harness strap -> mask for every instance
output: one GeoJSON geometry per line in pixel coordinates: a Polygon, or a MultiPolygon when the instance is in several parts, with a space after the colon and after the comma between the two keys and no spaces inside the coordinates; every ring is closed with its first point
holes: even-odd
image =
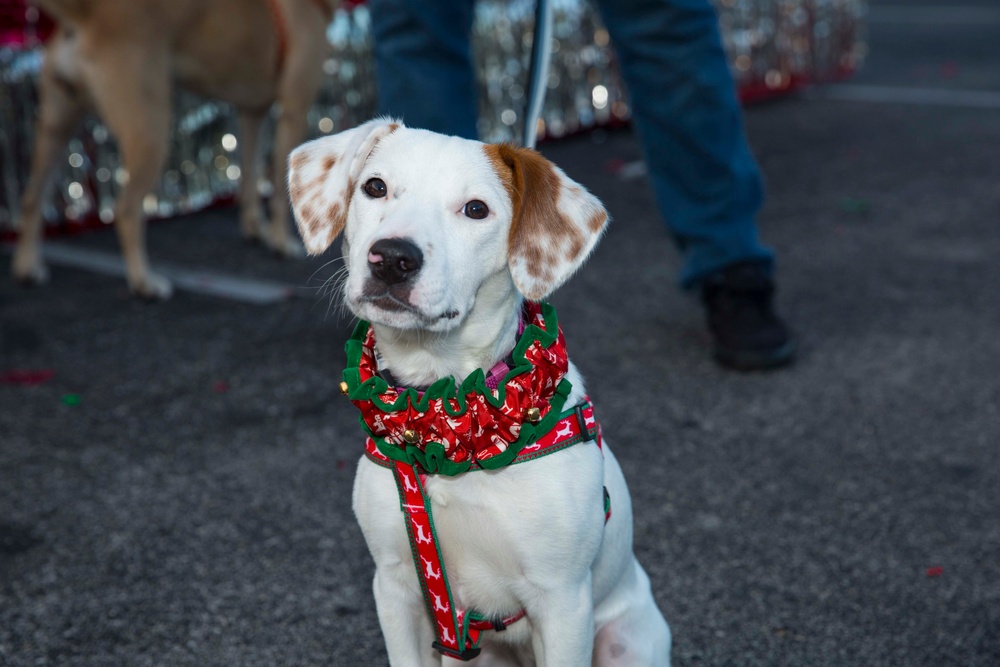
{"type": "MultiPolygon", "coordinates": [[[[480,652],[478,645],[482,632],[488,630],[501,631],[527,614],[523,609],[502,618],[488,618],[473,610],[458,609],[450,587],[434,525],[430,500],[425,491],[426,474],[410,463],[386,458],[369,438],[365,453],[370,460],[393,471],[417,576],[428,613],[432,621],[436,638],[433,647],[443,654],[462,661],[473,660],[480,652]]],[[[534,448],[515,459],[514,463],[530,460],[558,451],[579,442],[594,440],[601,448],[601,432],[588,398],[583,403],[563,413],[555,427],[526,449],[534,448]]],[[[605,521],[611,514],[606,487],[604,491],[605,521]]]]}
{"type": "Polygon", "coordinates": [[[424,490],[424,481],[411,464],[394,460],[392,467],[403,512],[412,555],[426,606],[435,627],[435,648],[456,655],[465,652],[468,647],[467,626],[463,627],[462,617],[454,607],[452,594],[447,580],[435,530],[429,501],[424,490]]]}
{"type": "Polygon", "coordinates": [[[501,618],[487,618],[476,612],[457,608],[449,584],[433,522],[430,501],[424,489],[424,475],[419,474],[413,466],[405,462],[393,461],[392,466],[399,494],[414,562],[427,610],[433,623],[436,640],[432,646],[443,654],[462,660],[471,660],[479,654],[478,644],[482,632],[490,629],[500,631],[525,616],[524,609],[501,618]]]}

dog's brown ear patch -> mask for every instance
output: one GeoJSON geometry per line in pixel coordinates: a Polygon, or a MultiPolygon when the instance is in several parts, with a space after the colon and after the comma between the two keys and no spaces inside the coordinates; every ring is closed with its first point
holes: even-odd
{"type": "Polygon", "coordinates": [[[288,184],[290,199],[298,227],[306,248],[310,254],[319,254],[326,250],[344,229],[357,175],[379,140],[401,127],[400,123],[385,119],[376,119],[355,128],[303,144],[292,152],[289,158],[288,184]]]}
{"type": "Polygon", "coordinates": [[[600,201],[534,150],[518,148],[505,143],[485,146],[486,154],[511,198],[513,214],[509,235],[508,265],[514,283],[525,297],[531,300],[542,300],[567,280],[582,264],[589,255],[607,225],[608,215],[600,201]]]}

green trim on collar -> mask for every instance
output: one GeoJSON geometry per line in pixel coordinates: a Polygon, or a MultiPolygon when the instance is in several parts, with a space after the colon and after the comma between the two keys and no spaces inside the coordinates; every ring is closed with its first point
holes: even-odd
{"type": "Polygon", "coordinates": [[[438,379],[425,390],[422,396],[414,389],[408,388],[399,393],[397,400],[391,403],[385,403],[378,397],[389,389],[389,385],[380,377],[374,376],[362,384],[358,367],[361,360],[364,342],[371,323],[361,320],[345,346],[349,366],[343,371],[343,379],[348,385],[349,400],[367,400],[386,413],[404,410],[409,402],[418,412],[426,411],[431,400],[442,398],[445,412],[453,417],[463,415],[467,408],[465,396],[474,392],[480,394],[494,407],[499,408],[505,404],[506,384],[515,377],[531,370],[532,365],[524,356],[525,351],[537,340],[546,349],[558,338],[558,321],[554,307],[544,302],[539,305],[546,329],[539,328],[535,323],[528,324],[518,340],[512,353],[513,366],[498,386],[496,397],[485,383],[485,372],[481,369],[476,369],[455,389],[455,378],[450,376],[438,379]],[[459,403],[458,409],[453,410],[449,403],[452,398],[459,403]]]}

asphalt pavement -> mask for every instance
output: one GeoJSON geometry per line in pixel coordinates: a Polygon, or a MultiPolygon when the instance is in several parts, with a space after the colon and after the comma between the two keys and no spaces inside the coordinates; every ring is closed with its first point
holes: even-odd
{"type": "MultiPolygon", "coordinates": [[[[779,254],[779,307],[801,335],[801,357],[791,369],[759,374],[728,373],[711,362],[699,303],[675,285],[679,262],[639,169],[620,169],[640,159],[639,146],[628,131],[600,132],[545,146],[543,152],[605,201],[615,222],[587,267],[555,296],[571,355],[588,379],[606,434],[625,470],[635,503],[636,550],[674,634],[673,664],[724,666],[994,666],[1000,663],[1000,110],[980,94],[1000,91],[999,15],[991,2],[970,0],[942,15],[943,3],[909,3],[905,12],[874,2],[868,66],[842,89],[816,90],[747,110],[747,128],[769,186],[760,232],[779,254]]],[[[148,242],[155,260],[292,285],[296,299],[256,306],[180,291],[166,304],[131,301],[117,279],[56,265],[49,287],[24,290],[0,276],[0,370],[53,371],[36,385],[0,383],[0,665],[165,666],[382,665],[386,662],[370,589],[372,564],[350,510],[350,489],[361,446],[355,411],[337,391],[350,322],[321,289],[339,266],[333,257],[285,263],[239,241],[236,211],[221,209],[151,225],[148,242]]],[[[110,230],[62,240],[77,248],[115,250],[110,230]]]]}

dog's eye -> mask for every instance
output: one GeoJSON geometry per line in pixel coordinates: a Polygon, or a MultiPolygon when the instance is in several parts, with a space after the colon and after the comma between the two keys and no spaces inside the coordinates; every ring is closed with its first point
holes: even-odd
{"type": "Polygon", "coordinates": [[[387,187],[383,180],[376,178],[372,178],[365,183],[362,188],[366,195],[372,198],[378,198],[385,197],[387,193],[387,187]]]}
{"type": "Polygon", "coordinates": [[[487,217],[489,213],[489,209],[485,203],[479,200],[472,200],[466,204],[463,210],[466,216],[472,219],[483,219],[487,217]]]}

